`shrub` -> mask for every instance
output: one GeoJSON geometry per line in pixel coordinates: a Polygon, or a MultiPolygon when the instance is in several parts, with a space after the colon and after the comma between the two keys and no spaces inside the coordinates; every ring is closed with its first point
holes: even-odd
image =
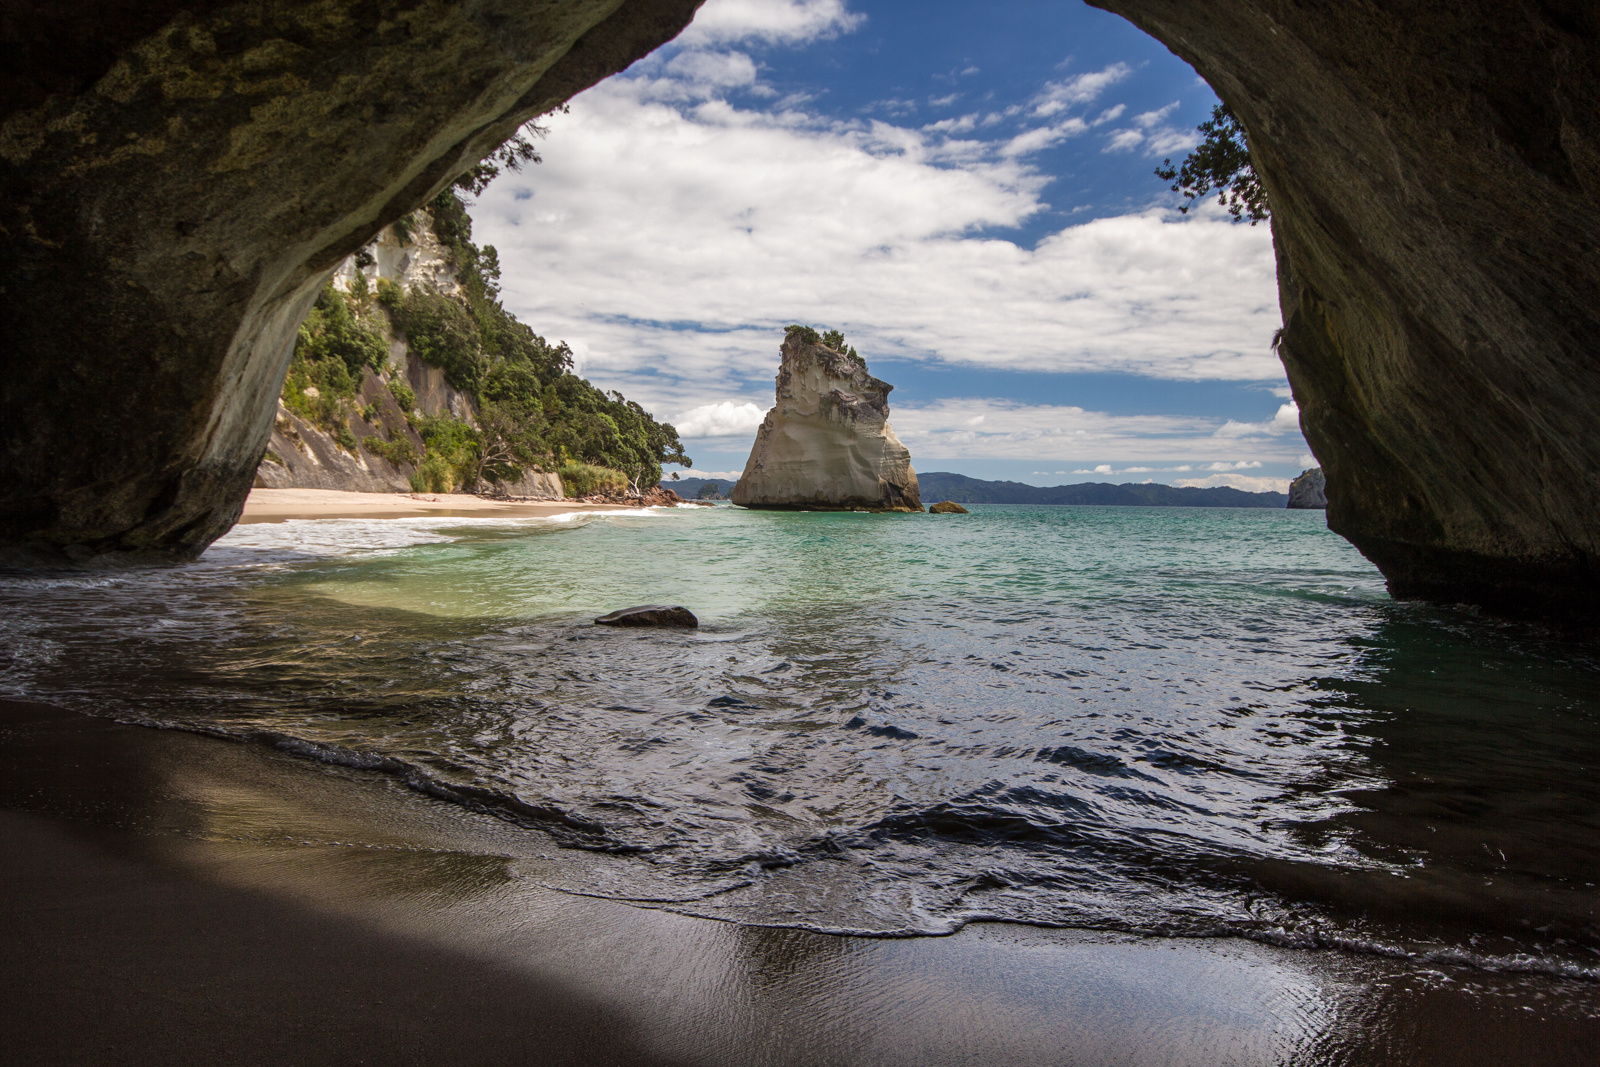
{"type": "Polygon", "coordinates": [[[385,278],[379,278],[376,285],[377,299],[380,305],[391,310],[398,308],[403,299],[403,292],[400,286],[391,279],[385,278]]]}
{"type": "Polygon", "coordinates": [[[403,412],[408,413],[415,409],[416,399],[413,389],[400,377],[396,377],[388,383],[389,391],[403,412]]]}
{"type": "Polygon", "coordinates": [[[471,425],[448,416],[432,417],[424,416],[418,420],[418,429],[426,447],[425,468],[433,461],[437,470],[440,463],[448,472],[448,480],[453,487],[469,487],[476,481],[481,447],[480,435],[471,425]]]}
{"type": "Polygon", "coordinates": [[[405,294],[393,315],[395,323],[405,334],[413,351],[425,362],[442,370],[447,380],[456,388],[469,393],[477,393],[488,364],[482,349],[479,328],[473,317],[461,302],[451,297],[418,287],[405,294]]]}
{"type": "Polygon", "coordinates": [[[368,452],[387,460],[395,465],[415,464],[419,457],[414,444],[409,437],[402,435],[389,442],[377,436],[368,436],[363,439],[362,444],[368,452]]]}
{"type": "Polygon", "coordinates": [[[560,476],[567,495],[571,497],[584,497],[599,492],[621,492],[627,489],[629,484],[627,476],[620,471],[582,463],[569,463],[560,467],[556,473],[560,476]]]}
{"type": "Polygon", "coordinates": [[[445,493],[453,491],[455,487],[454,472],[446,461],[441,456],[430,455],[424,458],[410,479],[410,483],[414,491],[445,493]]]}
{"type": "Polygon", "coordinates": [[[347,425],[341,425],[334,436],[338,446],[353,456],[358,452],[358,443],[347,425]]]}

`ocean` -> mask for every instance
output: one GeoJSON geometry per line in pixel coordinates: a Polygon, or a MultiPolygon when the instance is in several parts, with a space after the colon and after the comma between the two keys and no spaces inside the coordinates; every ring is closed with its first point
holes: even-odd
{"type": "Polygon", "coordinates": [[[496,815],[520,840],[517,875],[558,891],[739,923],[881,937],[938,935],[989,922],[1173,937],[1231,937],[1499,971],[1600,979],[1600,689],[1593,641],[1451,608],[1391,601],[1376,570],[1313,513],[1271,509],[977,506],[966,516],[781,513],[690,507],[518,519],[312,520],[238,526],[192,565],[0,575],[0,691],[130,722],[272,746],[338,772],[381,776],[437,799],[439,811],[496,815]],[[702,620],[699,630],[616,630],[592,625],[595,615],[636,603],[685,604],[702,620]]]}

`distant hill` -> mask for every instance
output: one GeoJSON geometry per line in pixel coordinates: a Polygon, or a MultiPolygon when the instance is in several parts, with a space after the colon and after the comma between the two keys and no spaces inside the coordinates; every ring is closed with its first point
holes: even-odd
{"type": "Polygon", "coordinates": [[[1267,492],[1253,493],[1226,487],[1210,488],[1180,488],[1158,484],[1132,484],[1086,483],[1045,488],[1009,481],[987,481],[945,472],[918,473],[921,497],[927,503],[949,500],[960,504],[977,503],[1050,505],[1094,505],[1283,508],[1287,506],[1288,494],[1267,492]]]}
{"type": "Polygon", "coordinates": [[[707,479],[687,477],[674,481],[669,478],[663,479],[660,483],[663,488],[671,489],[686,500],[697,499],[703,487],[709,484],[715,487],[719,498],[726,498],[736,480],[724,479],[707,479]]]}

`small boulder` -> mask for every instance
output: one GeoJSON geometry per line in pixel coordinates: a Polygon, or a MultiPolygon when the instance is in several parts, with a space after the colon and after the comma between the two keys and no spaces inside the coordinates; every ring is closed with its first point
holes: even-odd
{"type": "Polygon", "coordinates": [[[931,505],[928,509],[929,513],[940,514],[969,514],[967,509],[956,503],[947,500],[931,505]]]}
{"type": "Polygon", "coordinates": [[[696,616],[683,606],[651,605],[642,605],[618,610],[594,619],[597,625],[632,627],[682,627],[695,628],[699,625],[696,616]]]}

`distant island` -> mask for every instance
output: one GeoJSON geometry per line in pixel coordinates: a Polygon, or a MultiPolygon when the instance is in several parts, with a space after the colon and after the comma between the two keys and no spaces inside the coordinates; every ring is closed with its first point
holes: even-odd
{"type": "Polygon", "coordinates": [[[1088,483],[1050,487],[1041,487],[1009,481],[987,481],[947,472],[919,473],[919,481],[924,499],[947,500],[962,504],[979,503],[1004,504],[1285,508],[1288,500],[1287,494],[1266,492],[1252,493],[1227,487],[1207,488],[1181,488],[1154,483],[1134,484],[1088,483]]]}
{"type": "MultiPolygon", "coordinates": [[[[1086,483],[1045,488],[1009,481],[988,481],[946,472],[920,473],[917,478],[924,499],[947,500],[962,504],[981,503],[1002,504],[1286,508],[1288,494],[1267,492],[1255,493],[1228,488],[1181,488],[1152,483],[1138,484],[1086,483]]],[[[684,478],[661,483],[687,499],[710,498],[712,492],[725,499],[736,482],[726,479],[684,478]]]]}

